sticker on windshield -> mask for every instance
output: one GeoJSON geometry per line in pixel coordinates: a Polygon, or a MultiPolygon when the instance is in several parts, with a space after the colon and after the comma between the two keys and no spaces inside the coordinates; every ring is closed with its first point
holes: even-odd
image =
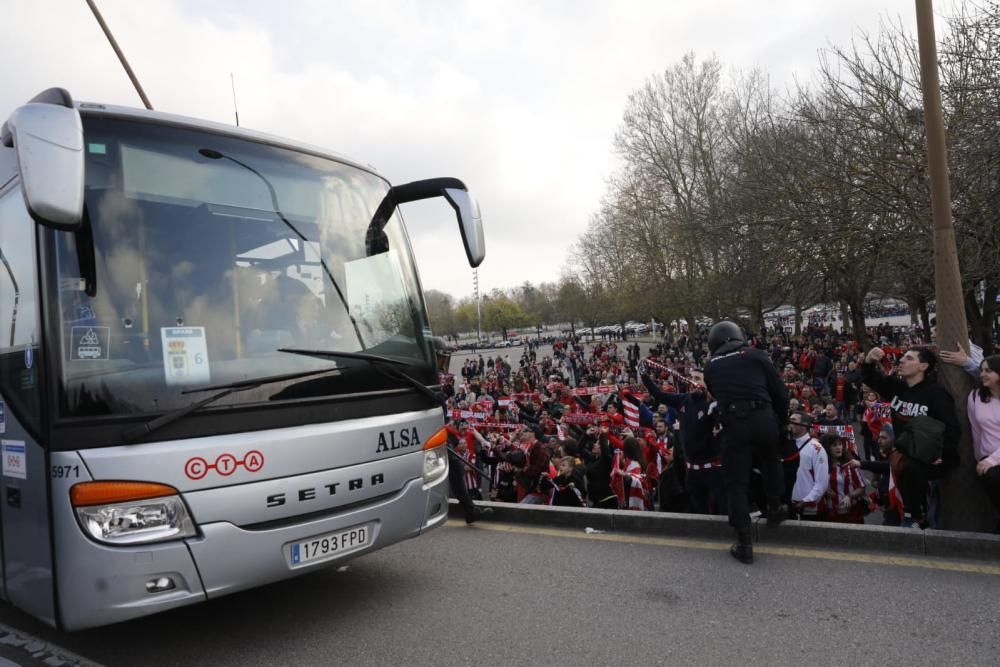
{"type": "Polygon", "coordinates": [[[98,326],[73,326],[71,332],[70,359],[75,361],[84,360],[108,360],[109,356],[110,328],[98,326]]]}
{"type": "Polygon", "coordinates": [[[27,479],[26,453],[25,441],[11,440],[2,440],[0,443],[0,449],[2,449],[2,473],[4,477],[8,477],[20,479],[27,479]]]}
{"type": "Polygon", "coordinates": [[[161,336],[166,383],[172,385],[203,383],[211,381],[205,331],[205,327],[162,327],[161,336]]]}

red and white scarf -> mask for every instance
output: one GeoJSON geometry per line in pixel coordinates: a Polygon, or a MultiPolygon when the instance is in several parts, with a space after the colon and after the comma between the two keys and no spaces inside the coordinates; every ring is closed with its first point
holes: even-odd
{"type": "MultiPolygon", "coordinates": [[[[470,491],[479,488],[479,477],[476,471],[466,465],[462,465],[463,471],[463,475],[466,487],[470,491]]],[[[476,460],[476,453],[470,448],[466,448],[454,451],[463,459],[473,466],[475,466],[476,460]]]]}
{"type": "Polygon", "coordinates": [[[611,477],[611,488],[618,499],[619,507],[634,510],[647,510],[648,502],[643,479],[644,477],[640,464],[627,458],[620,452],[615,452],[614,465],[611,477]],[[623,471],[625,475],[619,475],[614,471],[623,471]]]}
{"type": "Polygon", "coordinates": [[[634,430],[638,430],[640,426],[640,420],[639,407],[631,401],[626,399],[622,401],[624,421],[626,425],[634,430]]]}
{"type": "Polygon", "coordinates": [[[657,470],[660,475],[672,464],[673,456],[672,448],[668,435],[657,436],[656,445],[657,455],[656,462],[657,470]]]}
{"type": "Polygon", "coordinates": [[[844,510],[841,506],[842,498],[849,497],[853,490],[864,488],[864,482],[858,469],[846,464],[835,464],[830,466],[829,489],[834,492],[833,499],[827,498],[826,509],[828,514],[846,514],[851,512],[850,506],[844,510]]]}

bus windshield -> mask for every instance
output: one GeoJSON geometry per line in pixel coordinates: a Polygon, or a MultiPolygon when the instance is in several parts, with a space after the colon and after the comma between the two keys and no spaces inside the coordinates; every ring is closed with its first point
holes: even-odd
{"type": "Polygon", "coordinates": [[[397,388],[398,382],[362,361],[336,361],[278,352],[282,348],[368,352],[398,359],[422,377],[434,377],[423,303],[408,241],[398,211],[385,227],[389,251],[367,256],[365,239],[371,218],[390,186],[381,177],[344,163],[288,149],[199,131],[125,120],[85,117],[86,187],[84,226],[77,232],[56,234],[55,248],[61,345],[60,376],[61,413],[67,417],[161,412],[190,405],[202,397],[191,389],[289,372],[331,368],[331,374],[308,382],[308,392],[292,391],[295,381],[232,394],[219,404],[247,403],[397,388]]]}

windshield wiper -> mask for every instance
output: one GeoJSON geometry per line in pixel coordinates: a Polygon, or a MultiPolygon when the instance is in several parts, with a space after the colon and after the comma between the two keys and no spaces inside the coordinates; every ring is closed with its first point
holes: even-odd
{"type": "Polygon", "coordinates": [[[351,352],[332,350],[313,350],[297,348],[280,348],[276,351],[325,359],[334,359],[338,358],[362,360],[370,363],[377,370],[389,377],[407,382],[421,393],[430,398],[444,409],[446,400],[443,394],[435,391],[427,385],[399,370],[396,366],[409,366],[407,362],[380,355],[363,352],[351,352]]]}
{"type": "Polygon", "coordinates": [[[410,364],[407,362],[380,355],[364,352],[352,352],[333,350],[315,350],[299,348],[280,348],[276,350],[280,352],[314,357],[324,359],[334,359],[338,358],[362,360],[373,363],[381,363],[405,366],[410,364]]]}
{"type": "Polygon", "coordinates": [[[217,392],[195,403],[167,413],[151,421],[125,429],[121,436],[123,442],[130,443],[154,431],[178,420],[230,394],[256,388],[266,384],[313,376],[340,370],[334,367],[300,372],[282,374],[238,381],[227,384],[209,386],[183,391],[182,394],[200,393],[206,391],[217,391],[217,392]]]}

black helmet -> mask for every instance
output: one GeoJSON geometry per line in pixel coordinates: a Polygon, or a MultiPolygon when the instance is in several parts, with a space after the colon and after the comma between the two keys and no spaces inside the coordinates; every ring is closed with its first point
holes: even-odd
{"type": "Polygon", "coordinates": [[[745,338],[742,329],[732,321],[723,320],[714,324],[710,330],[708,340],[709,351],[713,354],[723,353],[737,349],[745,344],[745,338]],[[727,346],[725,350],[720,349],[724,346],[727,346]]]}

